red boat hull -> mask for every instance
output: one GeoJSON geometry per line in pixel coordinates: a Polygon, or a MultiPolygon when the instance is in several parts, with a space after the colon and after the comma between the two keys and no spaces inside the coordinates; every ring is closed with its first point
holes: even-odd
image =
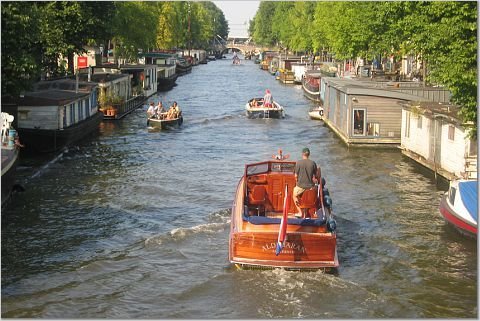
{"type": "Polygon", "coordinates": [[[451,208],[446,200],[445,196],[441,198],[440,207],[440,211],[442,215],[447,222],[453,226],[463,234],[471,237],[476,238],[478,233],[477,231],[477,227],[473,226],[455,214],[455,211],[451,208]]]}

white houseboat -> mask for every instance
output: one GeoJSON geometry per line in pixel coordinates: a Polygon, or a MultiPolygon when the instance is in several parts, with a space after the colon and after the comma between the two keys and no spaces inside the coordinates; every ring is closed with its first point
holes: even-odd
{"type": "Polygon", "coordinates": [[[403,105],[402,113],[401,142],[402,153],[413,159],[417,162],[449,180],[460,179],[477,179],[477,141],[468,136],[468,127],[459,119],[458,115],[459,107],[454,105],[434,103],[422,103],[413,102],[403,105]]]}
{"type": "Polygon", "coordinates": [[[34,86],[35,91],[23,93],[16,102],[18,106],[17,130],[26,149],[35,152],[54,152],[72,144],[95,132],[104,115],[98,111],[97,102],[97,84],[92,82],[77,82],[71,78],[51,81],[42,81],[34,86]]]}

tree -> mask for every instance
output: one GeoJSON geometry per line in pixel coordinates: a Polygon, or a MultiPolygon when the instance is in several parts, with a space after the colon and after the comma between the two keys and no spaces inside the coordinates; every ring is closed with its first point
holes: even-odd
{"type": "Polygon", "coordinates": [[[30,89],[32,83],[39,78],[41,67],[41,49],[39,41],[40,33],[38,26],[38,8],[35,3],[19,1],[20,2],[2,2],[1,9],[2,28],[1,33],[1,47],[2,53],[1,57],[2,71],[2,96],[16,96],[22,91],[30,89]]]}
{"type": "Polygon", "coordinates": [[[45,71],[52,74],[59,74],[58,61],[60,55],[67,57],[69,72],[73,74],[74,65],[73,58],[75,53],[84,53],[84,47],[89,40],[103,38],[107,37],[110,33],[109,25],[110,19],[114,14],[114,6],[113,2],[92,2],[88,1],[82,2],[57,1],[53,2],[38,2],[40,13],[39,25],[41,36],[42,45],[44,49],[44,56],[43,56],[45,71]]]}

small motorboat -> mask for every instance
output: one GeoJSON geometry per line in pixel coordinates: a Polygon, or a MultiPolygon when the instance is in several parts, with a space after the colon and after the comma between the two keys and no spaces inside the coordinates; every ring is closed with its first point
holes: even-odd
{"type": "Polygon", "coordinates": [[[248,118],[285,118],[285,111],[283,107],[277,102],[273,100],[272,107],[263,107],[263,98],[252,98],[247,102],[245,107],[246,109],[246,114],[248,118]]]}
{"type": "Polygon", "coordinates": [[[448,192],[442,197],[439,208],[441,213],[445,220],[463,234],[477,239],[477,227],[478,215],[477,211],[478,207],[478,184],[476,180],[456,180],[450,182],[450,186],[448,192]]]}
{"type": "Polygon", "coordinates": [[[183,116],[181,113],[180,116],[176,118],[172,118],[168,119],[167,117],[167,113],[160,113],[158,118],[154,117],[148,118],[147,121],[147,126],[150,126],[154,128],[158,128],[162,130],[170,128],[177,128],[181,126],[183,122],[183,116]]]}
{"type": "Polygon", "coordinates": [[[332,202],[323,179],[322,183],[303,193],[300,200],[300,207],[303,212],[303,217],[295,217],[297,210],[293,203],[292,194],[295,183],[295,161],[288,161],[280,152],[280,156],[273,156],[271,160],[246,165],[244,173],[238,184],[232,209],[229,242],[229,262],[240,268],[282,268],[294,270],[330,270],[339,266],[337,250],[336,224],[332,214],[332,202]]]}
{"type": "Polygon", "coordinates": [[[323,107],[319,106],[312,109],[308,112],[310,119],[319,120],[323,120],[324,111],[323,107]]]}

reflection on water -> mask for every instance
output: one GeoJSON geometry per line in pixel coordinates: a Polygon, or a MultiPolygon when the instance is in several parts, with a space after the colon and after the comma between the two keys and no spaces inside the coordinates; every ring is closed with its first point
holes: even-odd
{"type": "Polygon", "coordinates": [[[148,99],[168,105],[176,99],[185,114],[182,128],[166,131],[150,131],[146,125],[145,108],[141,108],[117,122],[103,122],[100,126],[100,135],[66,151],[46,166],[48,160],[24,159],[18,175],[25,188],[2,213],[2,317],[47,318],[428,318],[477,317],[477,244],[460,236],[445,224],[438,211],[438,203],[447,186],[435,182],[434,177],[395,150],[348,149],[322,122],[309,120],[307,112],[314,105],[304,98],[300,86],[284,86],[249,60],[235,67],[229,59],[195,67],[192,73],[179,78],[173,90],[148,99]],[[235,270],[227,261],[230,211],[236,186],[246,163],[268,159],[280,148],[296,160],[304,146],[308,146],[315,161],[320,165],[333,199],[333,206],[338,225],[338,248],[340,263],[338,275],[310,272],[303,273],[279,270],[235,270]],[[286,119],[246,119],[244,107],[247,100],[262,95],[267,87],[286,110],[286,119]]]}

